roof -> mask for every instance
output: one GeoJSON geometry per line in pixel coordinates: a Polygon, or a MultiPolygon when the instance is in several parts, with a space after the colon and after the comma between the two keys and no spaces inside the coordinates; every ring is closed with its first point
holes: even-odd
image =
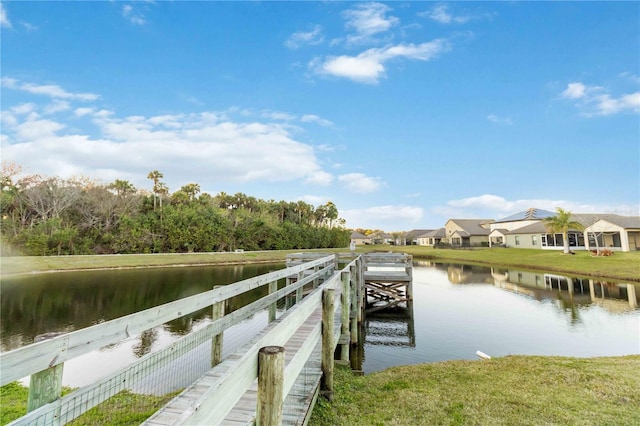
{"type": "MultiPolygon", "coordinates": [[[[585,228],[590,226],[599,220],[604,220],[625,229],[640,229],[640,216],[623,216],[612,214],[572,214],[571,219],[583,225],[585,228]]],[[[507,232],[509,235],[520,234],[544,233],[548,232],[543,221],[541,221],[507,232]]]]}
{"type": "Polygon", "coordinates": [[[407,239],[411,239],[416,238],[423,235],[428,232],[433,231],[430,229],[416,229],[406,232],[405,236],[407,239]]]}
{"type": "Polygon", "coordinates": [[[521,234],[540,234],[547,233],[547,231],[544,223],[540,221],[511,231],[507,231],[506,234],[512,235],[521,234]]]}
{"type": "Polygon", "coordinates": [[[512,222],[516,221],[533,220],[539,220],[543,219],[547,217],[551,217],[556,215],[556,213],[550,211],[534,208],[529,208],[529,209],[498,220],[494,223],[512,222]]]}
{"type": "Polygon", "coordinates": [[[595,215],[599,217],[587,226],[588,226],[594,223],[598,220],[603,220],[613,224],[619,226],[624,229],[640,229],[640,216],[622,216],[610,214],[608,215],[595,215]]]}
{"type": "Polygon", "coordinates": [[[422,235],[420,235],[420,237],[425,238],[443,238],[446,236],[446,232],[445,228],[440,228],[438,229],[429,231],[422,235]]]}
{"type": "Polygon", "coordinates": [[[355,231],[351,233],[351,239],[370,239],[370,237],[368,237],[358,232],[355,231]]]}
{"type": "Polygon", "coordinates": [[[489,235],[490,230],[482,227],[483,224],[493,223],[495,221],[492,219],[452,219],[448,220],[455,223],[470,235],[489,235]]]}

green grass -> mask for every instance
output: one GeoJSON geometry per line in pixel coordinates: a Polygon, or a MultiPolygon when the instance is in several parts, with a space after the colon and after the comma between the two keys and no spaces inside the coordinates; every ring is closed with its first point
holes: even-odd
{"type": "Polygon", "coordinates": [[[490,360],[466,361],[454,361],[398,367],[364,376],[355,376],[346,368],[336,368],[334,401],[330,403],[320,398],[312,414],[310,426],[340,425],[640,425],[640,356],[597,358],[538,357],[534,356],[509,356],[490,360]]]}
{"type": "MultiPolygon", "coordinates": [[[[177,392],[160,396],[136,394],[126,390],[117,394],[111,398],[88,411],[68,424],[75,426],[90,425],[94,426],[109,425],[119,426],[138,425],[144,421],[170,400],[177,392]]],[[[25,415],[27,411],[28,388],[16,382],[0,387],[0,425],[5,425],[25,415]]],[[[63,388],[63,396],[73,390],[69,388],[63,388]]]]}
{"type": "Polygon", "coordinates": [[[612,257],[592,256],[589,251],[576,251],[574,255],[565,255],[560,251],[555,251],[532,249],[501,248],[464,250],[438,249],[422,246],[385,246],[364,246],[357,251],[397,251],[412,254],[415,259],[424,259],[448,262],[473,263],[483,265],[501,266],[532,270],[551,271],[572,274],[579,276],[591,276],[626,281],[640,281],[640,251],[628,252],[616,252],[612,257]]]}
{"type": "MultiPolygon", "coordinates": [[[[410,253],[417,259],[425,259],[444,262],[465,263],[509,267],[529,270],[550,271],[571,274],[578,276],[591,276],[624,281],[640,281],[640,251],[630,252],[617,252],[611,257],[597,257],[586,251],[578,251],[573,255],[565,255],[557,251],[507,248],[463,250],[439,249],[422,246],[381,246],[359,246],[357,252],[382,251],[396,251],[410,253]]],[[[268,262],[283,262],[288,254],[300,252],[305,250],[289,250],[287,251],[269,251],[234,253],[147,254],[125,255],[59,256],[40,257],[36,256],[5,257],[1,258],[1,272],[3,276],[8,275],[55,271],[68,271],[82,269],[93,269],[217,265],[268,262]]],[[[313,252],[346,252],[348,249],[324,249],[322,250],[307,250],[313,252]]]]}

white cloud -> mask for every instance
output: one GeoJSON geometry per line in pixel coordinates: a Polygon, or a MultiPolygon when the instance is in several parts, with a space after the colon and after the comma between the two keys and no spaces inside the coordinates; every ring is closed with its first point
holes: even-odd
{"type": "Polygon", "coordinates": [[[126,18],[131,24],[138,25],[143,26],[146,22],[145,18],[143,14],[134,12],[133,6],[127,4],[122,7],[122,16],[126,18]]]}
{"type": "Polygon", "coordinates": [[[509,117],[504,117],[498,116],[492,113],[487,116],[487,120],[497,124],[511,125],[513,124],[513,120],[509,117]]]}
{"type": "Polygon", "coordinates": [[[376,191],[381,186],[381,182],[380,178],[367,176],[361,173],[351,173],[342,175],[338,176],[338,181],[344,184],[348,190],[357,193],[370,193],[376,191]]]}
{"type": "Polygon", "coordinates": [[[316,123],[322,126],[331,126],[334,124],[330,121],[322,118],[316,115],[312,114],[306,114],[301,117],[301,121],[306,123],[311,122],[316,123]]]}
{"type": "Polygon", "coordinates": [[[513,200],[508,200],[501,196],[490,194],[484,194],[478,196],[448,201],[445,206],[438,206],[432,209],[432,213],[445,218],[464,218],[493,219],[498,220],[507,216],[532,208],[537,208],[554,212],[558,206],[574,213],[610,213],[624,215],[638,215],[640,211],[640,206],[623,205],[586,204],[568,200],[531,199],[513,200]]]}
{"type": "Polygon", "coordinates": [[[5,8],[3,3],[0,2],[0,26],[6,28],[12,28],[12,25],[9,19],[5,8]]]}
{"type": "Polygon", "coordinates": [[[448,5],[444,4],[439,4],[434,6],[431,10],[419,15],[426,16],[431,19],[435,21],[443,24],[458,23],[464,23],[469,21],[470,17],[461,15],[455,16],[448,12],[448,5]]]}
{"type": "Polygon", "coordinates": [[[24,21],[19,21],[20,25],[27,31],[30,32],[39,30],[38,29],[38,27],[28,22],[24,21]]]}
{"type": "Polygon", "coordinates": [[[351,9],[341,12],[346,21],[345,25],[347,28],[355,30],[356,33],[362,36],[370,36],[382,32],[388,31],[390,28],[399,23],[399,18],[391,16],[386,16],[386,13],[392,9],[381,3],[362,3],[351,9]]]}
{"type": "Polygon", "coordinates": [[[448,41],[444,39],[437,39],[419,44],[407,44],[369,49],[355,57],[346,55],[329,57],[323,61],[315,60],[309,64],[313,71],[319,74],[330,75],[337,77],[347,78],[360,83],[375,84],[385,75],[384,63],[392,59],[401,58],[427,61],[435,58],[441,53],[449,50],[450,46],[448,41]]]}
{"type": "Polygon", "coordinates": [[[98,137],[72,130],[60,121],[47,120],[40,117],[32,104],[25,104],[3,112],[2,145],[3,159],[14,161],[39,173],[67,178],[74,174],[82,174],[105,180],[125,177],[137,186],[144,187],[147,171],[156,169],[165,172],[166,182],[171,190],[197,178],[203,189],[224,182],[288,182],[295,181],[325,185],[330,184],[334,176],[322,170],[313,146],[295,140],[286,128],[273,121],[259,121],[238,122],[228,119],[225,114],[208,112],[193,114],[118,117],[112,111],[87,108],[71,110],[72,117],[91,116],[98,137]]]}
{"type": "Polygon", "coordinates": [[[319,170],[310,174],[306,181],[308,183],[322,185],[328,185],[332,183],[333,179],[333,175],[327,172],[319,170]]]}
{"type": "Polygon", "coordinates": [[[322,27],[319,25],[315,25],[311,31],[305,32],[297,32],[292,34],[285,42],[285,46],[291,49],[296,49],[304,45],[317,45],[321,44],[324,40],[322,33],[322,27]]]}
{"type": "MultiPolygon", "coordinates": [[[[588,86],[580,82],[574,82],[568,84],[566,89],[560,95],[562,98],[577,101],[577,105],[583,112],[587,116],[599,115],[603,116],[626,112],[640,112],[640,91],[621,95],[617,97],[611,95],[605,88],[597,86],[588,86]]],[[[620,76],[627,78],[629,76],[622,75],[620,76]]]]}
{"type": "Polygon", "coordinates": [[[78,108],[74,110],[74,114],[79,117],[85,116],[93,113],[95,110],[94,108],[86,107],[84,108],[78,108]]]}
{"type": "Polygon", "coordinates": [[[69,102],[60,100],[55,100],[52,102],[44,108],[44,113],[47,114],[52,114],[70,109],[70,105],[69,102]]]}
{"type": "Polygon", "coordinates": [[[98,100],[99,96],[91,93],[76,93],[68,92],[59,86],[51,84],[47,85],[42,85],[26,82],[22,82],[16,79],[8,77],[3,77],[0,81],[2,87],[27,92],[32,94],[48,96],[54,98],[71,100],[88,101],[98,100]]]}
{"type": "Polygon", "coordinates": [[[424,213],[421,207],[402,205],[385,205],[383,206],[377,206],[360,209],[352,209],[340,210],[339,215],[346,220],[346,227],[353,228],[381,229],[389,232],[413,229],[423,218],[424,213]]]}
{"type": "Polygon", "coordinates": [[[578,99],[583,98],[586,94],[586,86],[578,81],[574,83],[569,83],[566,90],[562,92],[561,96],[568,99],[578,99]]]}

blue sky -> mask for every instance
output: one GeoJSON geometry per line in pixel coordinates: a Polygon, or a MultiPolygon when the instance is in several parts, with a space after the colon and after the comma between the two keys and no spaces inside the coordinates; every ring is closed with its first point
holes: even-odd
{"type": "Polygon", "coordinates": [[[2,1],[0,10],[1,28],[2,161],[15,161],[28,173],[62,177],[85,176],[107,183],[126,178],[138,188],[150,190],[149,171],[160,170],[171,193],[187,183],[198,183],[204,193],[243,193],[267,200],[304,200],[314,205],[335,202],[347,226],[391,231],[440,228],[450,218],[501,218],[532,207],[554,210],[559,206],[577,213],[614,213],[640,216],[640,2],[167,2],[44,2],[2,1]]]}

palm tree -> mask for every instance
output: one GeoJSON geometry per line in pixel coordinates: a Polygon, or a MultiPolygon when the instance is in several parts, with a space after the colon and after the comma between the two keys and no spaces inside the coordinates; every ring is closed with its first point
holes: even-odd
{"type": "Polygon", "coordinates": [[[562,233],[564,249],[563,254],[570,254],[569,246],[568,231],[569,229],[578,230],[583,230],[584,226],[580,223],[571,219],[572,213],[559,207],[557,209],[557,214],[543,219],[543,222],[547,231],[553,234],[558,233],[562,233]]]}
{"type": "Polygon", "coordinates": [[[160,179],[163,178],[163,174],[156,170],[154,170],[148,174],[147,178],[153,180],[154,184],[153,188],[154,202],[154,210],[156,209],[157,199],[158,188],[158,184],[160,179]]]}

